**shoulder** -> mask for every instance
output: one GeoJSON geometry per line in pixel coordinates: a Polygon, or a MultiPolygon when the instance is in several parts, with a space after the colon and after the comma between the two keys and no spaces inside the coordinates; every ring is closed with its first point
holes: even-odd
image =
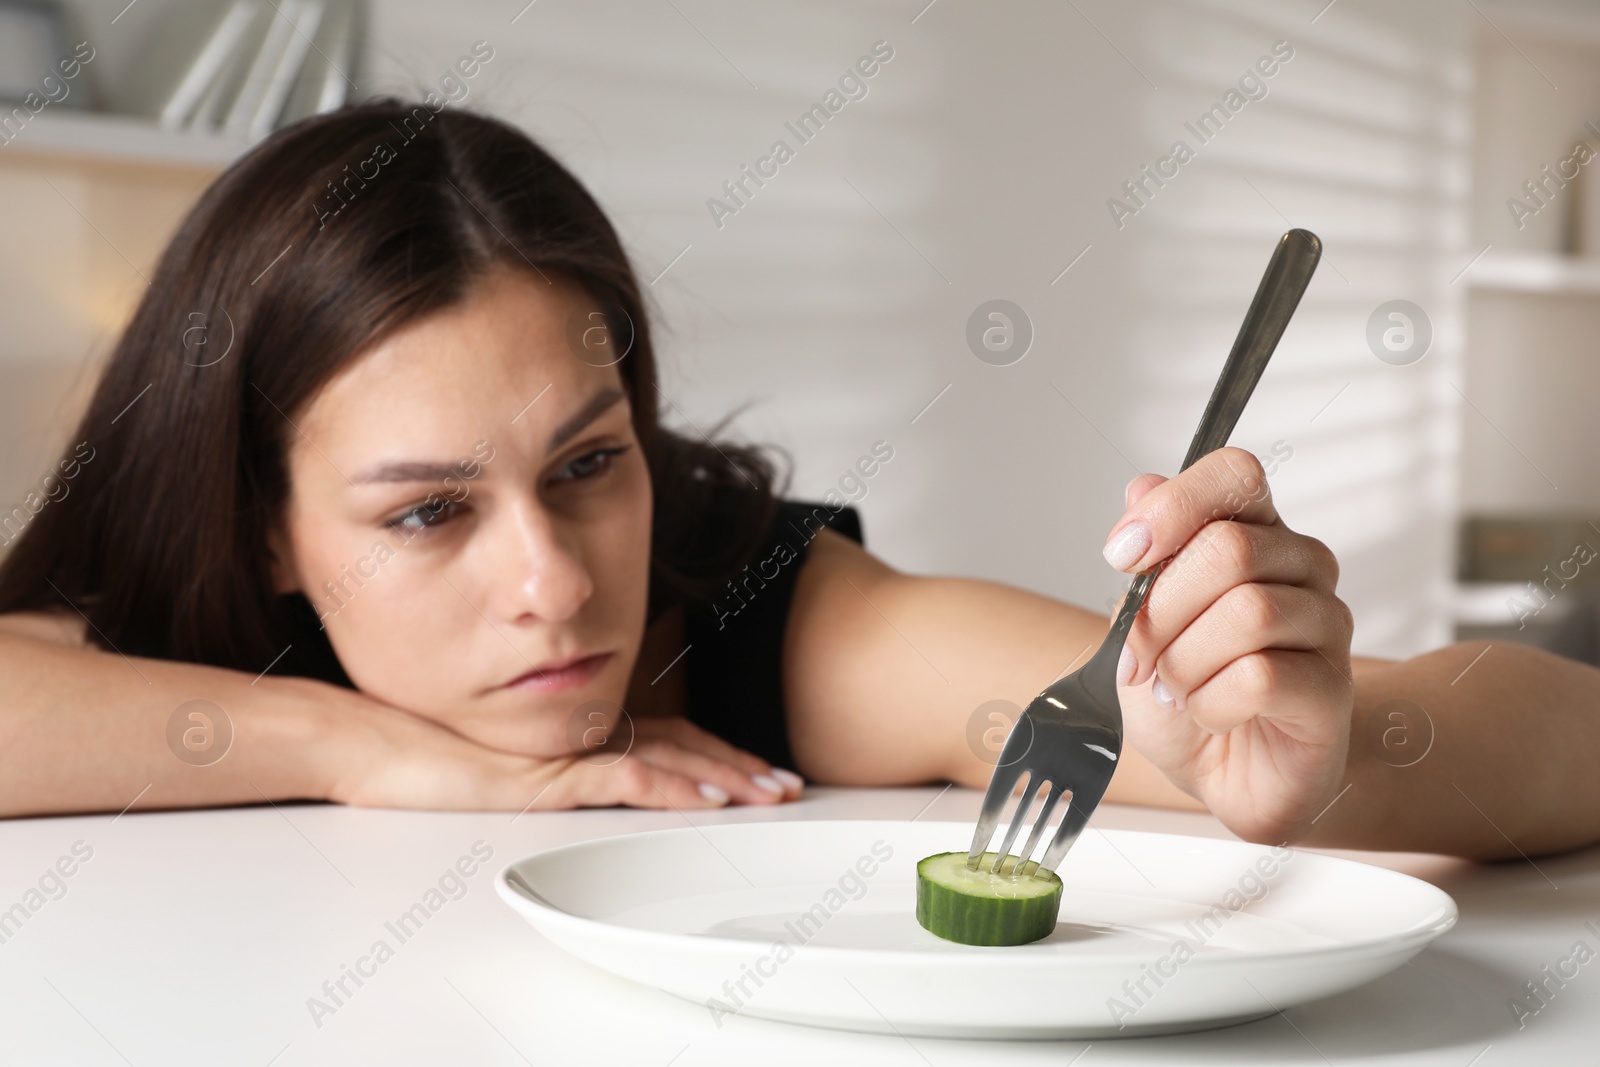
{"type": "MultiPolygon", "coordinates": [[[[837,525],[818,531],[810,544],[807,563],[801,574],[799,584],[802,590],[809,586],[814,592],[820,587],[838,583],[847,576],[868,578],[875,581],[900,573],[866,549],[859,536],[852,537],[847,530],[841,530],[837,525]]],[[[840,517],[854,510],[847,509],[840,517]]]]}
{"type": "Polygon", "coordinates": [[[816,533],[797,579],[789,612],[786,658],[789,663],[836,661],[842,651],[858,644],[863,632],[883,627],[884,602],[897,599],[900,590],[917,579],[898,571],[853,539],[829,528],[816,533]]]}
{"type": "Polygon", "coordinates": [[[837,610],[831,601],[864,584],[874,585],[898,573],[866,549],[861,517],[855,507],[846,505],[836,510],[825,503],[800,500],[779,500],[771,536],[781,537],[786,533],[798,533],[805,545],[805,560],[797,578],[790,615],[790,625],[837,610]]]}
{"type": "Polygon", "coordinates": [[[31,611],[0,614],[0,635],[19,637],[75,648],[87,647],[86,623],[82,616],[64,611],[31,611]]]}
{"type": "Polygon", "coordinates": [[[916,729],[904,733],[906,707],[928,708],[930,699],[948,698],[932,688],[947,688],[921,657],[925,652],[941,659],[940,623],[920,604],[919,588],[930,580],[900,572],[843,534],[825,529],[816,535],[796,584],[783,650],[784,692],[790,741],[800,773],[819,784],[860,785],[909,784],[936,778],[941,770],[936,754],[922,750],[933,744],[916,729]]]}
{"type": "Polygon", "coordinates": [[[836,508],[820,501],[778,498],[767,533],[769,541],[798,537],[803,543],[810,544],[814,536],[826,530],[859,545],[865,543],[860,513],[852,506],[846,505],[836,508]]]}
{"type": "Polygon", "coordinates": [[[807,557],[796,581],[788,624],[787,660],[792,664],[799,660],[816,664],[823,661],[836,661],[842,650],[858,643],[863,633],[883,627],[885,603],[898,600],[902,591],[917,580],[893,568],[854,539],[832,529],[822,529],[811,540],[807,557]]]}

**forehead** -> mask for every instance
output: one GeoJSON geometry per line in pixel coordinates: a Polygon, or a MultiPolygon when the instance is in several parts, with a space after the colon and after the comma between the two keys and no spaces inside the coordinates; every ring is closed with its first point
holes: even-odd
{"type": "Polygon", "coordinates": [[[449,455],[469,449],[478,439],[503,444],[513,437],[542,442],[550,430],[596,392],[622,383],[617,366],[596,366],[577,357],[572,346],[573,327],[595,304],[580,287],[553,277],[549,283],[531,272],[503,269],[483,276],[464,300],[396,331],[335,376],[310,404],[299,422],[301,430],[339,469],[394,452],[449,455]],[[337,451],[347,462],[332,458],[337,451]]]}

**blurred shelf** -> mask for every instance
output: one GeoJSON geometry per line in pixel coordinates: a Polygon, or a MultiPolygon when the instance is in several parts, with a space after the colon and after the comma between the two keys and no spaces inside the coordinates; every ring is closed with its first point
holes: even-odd
{"type": "MultiPolygon", "coordinates": [[[[1537,609],[1542,603],[1529,590],[1529,582],[1500,582],[1458,581],[1455,586],[1454,619],[1458,624],[1476,626],[1507,626],[1517,622],[1518,615],[1511,605],[1514,601],[1537,609]]],[[[1569,602],[1555,602],[1550,615],[1540,620],[1541,625],[1565,618],[1572,610],[1569,602]]]]}
{"type": "Polygon", "coordinates": [[[1486,255],[1467,272],[1467,282],[1475,289],[1556,294],[1600,294],[1600,257],[1582,257],[1551,253],[1497,253],[1486,255]]]}
{"type": "Polygon", "coordinates": [[[1457,581],[1455,588],[1454,620],[1456,641],[1507,642],[1534,646],[1565,657],[1592,664],[1600,663],[1600,597],[1593,586],[1551,590],[1546,587],[1543,596],[1529,588],[1531,583],[1457,581]]]}
{"type": "Polygon", "coordinates": [[[0,143],[0,161],[19,156],[80,161],[92,164],[160,166],[220,170],[251,147],[250,142],[205,132],[165,130],[150,118],[46,108],[11,136],[10,142],[0,143]]]}

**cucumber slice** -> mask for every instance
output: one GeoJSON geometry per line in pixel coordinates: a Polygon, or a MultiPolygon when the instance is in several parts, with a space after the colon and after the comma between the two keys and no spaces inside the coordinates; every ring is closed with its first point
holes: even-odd
{"type": "Polygon", "coordinates": [[[927,857],[917,864],[917,922],[941,938],[965,944],[989,946],[1021,945],[1043,938],[1055,928],[1064,885],[1054,872],[1040,868],[1036,861],[1029,861],[1018,873],[1003,865],[999,874],[989,872],[997,854],[984,852],[975,871],[967,866],[967,852],[948,852],[927,857]]]}

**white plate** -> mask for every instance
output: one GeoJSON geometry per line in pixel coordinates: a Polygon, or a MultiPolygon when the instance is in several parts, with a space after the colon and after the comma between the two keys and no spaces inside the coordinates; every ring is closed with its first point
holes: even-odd
{"type": "Polygon", "coordinates": [[[549,940],[595,966],[701,1004],[719,1025],[738,1014],[859,1031],[976,1038],[1095,1038],[1181,1032],[1238,1023],[1358,986],[1396,968],[1456,923],[1457,909],[1448,894],[1414,877],[1352,861],[1231,841],[1091,828],[1058,870],[1066,886],[1056,931],[1026,947],[982,948],[943,941],[915,921],[915,863],[934,852],[966,850],[971,823],[816,821],[724,824],[617,836],[549,849],[509,865],[496,880],[498,893],[549,940]]]}

